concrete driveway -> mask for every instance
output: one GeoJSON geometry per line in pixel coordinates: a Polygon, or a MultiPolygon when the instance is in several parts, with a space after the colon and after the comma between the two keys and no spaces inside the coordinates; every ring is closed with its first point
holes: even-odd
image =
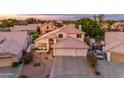
{"type": "Polygon", "coordinates": [[[97,77],[97,76],[93,74],[90,67],[86,61],[87,60],[83,57],[55,57],[54,59],[54,63],[52,69],[50,77],[55,78],[93,78],[97,77]]]}
{"type": "Polygon", "coordinates": [[[123,63],[115,62],[108,62],[104,60],[98,60],[98,69],[101,74],[104,78],[124,78],[124,64],[123,63]]]}

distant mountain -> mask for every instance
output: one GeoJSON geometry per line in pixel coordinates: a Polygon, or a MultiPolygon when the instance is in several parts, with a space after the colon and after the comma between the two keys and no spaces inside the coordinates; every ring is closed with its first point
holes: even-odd
{"type": "MultiPolygon", "coordinates": [[[[43,20],[77,20],[85,17],[86,18],[93,18],[94,15],[97,15],[95,14],[17,14],[15,15],[0,15],[0,19],[9,18],[24,19],[32,17],[37,18],[43,20]]],[[[124,14],[105,14],[105,19],[116,20],[124,20],[124,14]]]]}

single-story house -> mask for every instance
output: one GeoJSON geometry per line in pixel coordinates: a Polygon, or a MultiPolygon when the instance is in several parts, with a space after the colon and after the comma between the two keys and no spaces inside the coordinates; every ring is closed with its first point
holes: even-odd
{"type": "Polygon", "coordinates": [[[105,35],[105,46],[104,50],[106,51],[107,55],[108,62],[109,61],[121,62],[124,63],[124,32],[106,32],[105,35]]]}
{"type": "Polygon", "coordinates": [[[13,65],[12,64],[12,62],[19,62],[23,54],[23,50],[24,51],[27,49],[30,42],[30,39],[27,33],[28,32],[1,32],[0,35],[0,67],[9,66],[13,65]]]}
{"type": "Polygon", "coordinates": [[[87,52],[89,48],[89,47],[84,41],[84,37],[85,33],[84,32],[80,30],[75,28],[75,25],[71,24],[64,26],[53,31],[45,34],[40,37],[36,40],[35,41],[35,46],[38,50],[39,48],[39,51],[43,52],[47,52],[52,51],[53,55],[56,56],[86,56],[87,52]]]}
{"type": "Polygon", "coordinates": [[[40,24],[29,24],[25,25],[15,25],[12,27],[10,27],[10,31],[15,32],[21,32],[26,31],[30,32],[35,31],[39,28],[38,27],[40,28],[40,24]]]}

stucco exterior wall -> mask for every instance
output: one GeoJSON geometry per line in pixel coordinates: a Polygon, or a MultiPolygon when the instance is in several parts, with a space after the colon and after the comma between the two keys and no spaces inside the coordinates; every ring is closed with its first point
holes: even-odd
{"type": "Polygon", "coordinates": [[[84,34],[81,34],[81,38],[77,38],[77,34],[68,34],[68,36],[70,36],[79,40],[84,41],[84,34]]]}
{"type": "MultiPolygon", "coordinates": [[[[49,46],[48,39],[42,39],[35,42],[35,47],[39,49],[41,49],[43,48],[38,45],[45,43],[46,45],[46,49],[48,50],[44,51],[44,49],[43,52],[48,52],[49,48],[49,46]]],[[[36,50],[41,52],[42,52],[42,50],[36,50]]]]}
{"type": "Polygon", "coordinates": [[[124,63],[124,54],[122,53],[113,53],[115,52],[111,53],[111,61],[124,63]]]}
{"type": "Polygon", "coordinates": [[[60,41],[66,38],[67,36],[67,34],[63,32],[58,32],[57,34],[56,32],[56,34],[58,38],[56,39],[60,41]],[[59,38],[59,34],[62,34],[63,36],[63,38],[59,38]]]}
{"type": "Polygon", "coordinates": [[[13,56],[9,58],[0,58],[0,67],[5,67],[13,65],[12,64],[12,62],[16,62],[16,58],[17,57],[13,56]]]}

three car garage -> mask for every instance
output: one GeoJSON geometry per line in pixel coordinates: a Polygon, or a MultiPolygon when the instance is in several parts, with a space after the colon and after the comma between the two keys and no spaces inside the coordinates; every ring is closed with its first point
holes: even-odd
{"type": "Polygon", "coordinates": [[[90,47],[84,42],[80,41],[82,40],[77,40],[77,39],[70,37],[65,38],[63,41],[61,41],[59,42],[53,46],[53,55],[56,56],[86,56],[87,52],[90,47]]]}
{"type": "Polygon", "coordinates": [[[53,49],[53,55],[56,56],[86,56],[87,52],[87,49],[53,49]]]}

